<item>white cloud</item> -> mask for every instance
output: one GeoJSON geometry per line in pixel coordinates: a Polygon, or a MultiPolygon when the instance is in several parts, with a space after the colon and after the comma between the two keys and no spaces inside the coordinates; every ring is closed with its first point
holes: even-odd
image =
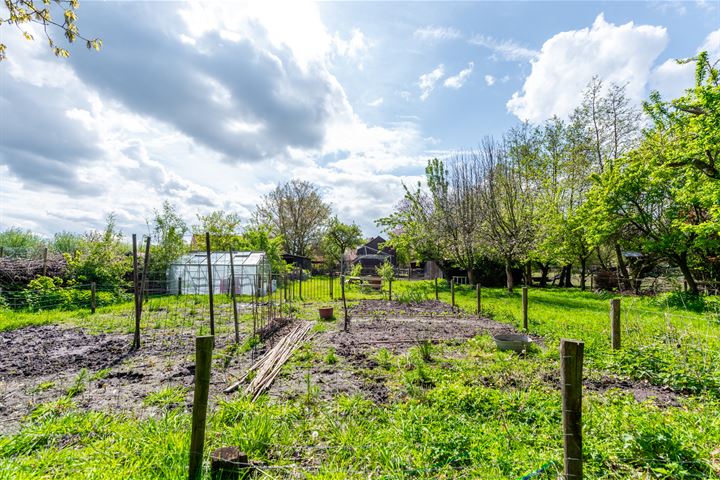
{"type": "Polygon", "coordinates": [[[342,39],[338,33],[336,33],[333,42],[336,50],[339,55],[355,60],[367,53],[369,46],[364,34],[358,29],[356,28],[351,31],[351,37],[347,40],[342,39]]]}
{"type": "Polygon", "coordinates": [[[452,27],[426,26],[416,30],[414,33],[414,37],[422,40],[447,40],[460,38],[462,35],[460,31],[452,27]]]}
{"type": "MultiPolygon", "coordinates": [[[[670,99],[681,96],[687,88],[691,88],[694,84],[695,63],[678,64],[675,59],[668,59],[653,70],[653,73],[649,83],[650,89],[659,91],[663,98],[670,99]]],[[[709,34],[698,48],[697,51],[707,51],[711,59],[717,59],[720,55],[720,28],[709,34]]]]}
{"type": "Polygon", "coordinates": [[[423,102],[428,98],[431,92],[433,91],[436,84],[444,75],[444,65],[440,64],[440,65],[430,72],[425,74],[423,74],[419,77],[418,84],[421,91],[420,98],[423,102]]]}
{"type": "Polygon", "coordinates": [[[474,66],[473,62],[469,62],[468,67],[460,71],[457,75],[449,77],[444,81],[444,86],[449,88],[460,89],[464,84],[473,71],[474,66]]]}
{"type": "Polygon", "coordinates": [[[496,54],[501,56],[503,59],[512,61],[521,60],[530,60],[535,58],[539,54],[534,50],[523,46],[512,40],[499,40],[490,36],[480,35],[475,35],[470,39],[469,43],[475,45],[487,48],[491,50],[496,54]]]}
{"type": "Polygon", "coordinates": [[[627,93],[630,98],[638,101],[643,98],[654,61],[665,48],[668,42],[668,34],[664,27],[645,25],[635,25],[632,21],[621,26],[608,23],[600,13],[590,28],[559,33],[545,42],[537,58],[531,61],[532,69],[520,92],[515,92],[507,104],[508,110],[522,120],[541,121],[555,114],[562,116],[568,115],[580,103],[583,90],[594,75],[599,75],[603,80],[627,85],[627,93]]]}
{"type": "Polygon", "coordinates": [[[367,105],[372,107],[376,107],[382,105],[384,101],[383,97],[379,97],[369,102],[368,103],[367,105]]]}
{"type": "Polygon", "coordinates": [[[496,80],[497,79],[493,76],[489,74],[488,74],[484,76],[485,83],[489,86],[491,86],[495,84],[496,80]]]}

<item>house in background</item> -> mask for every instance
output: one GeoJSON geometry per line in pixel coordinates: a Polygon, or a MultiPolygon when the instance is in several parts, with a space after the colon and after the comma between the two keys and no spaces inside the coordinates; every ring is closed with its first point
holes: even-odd
{"type": "Polygon", "coordinates": [[[377,275],[376,269],[387,261],[397,268],[396,252],[393,248],[384,246],[386,240],[382,237],[376,236],[360,247],[356,249],[355,254],[350,261],[353,266],[359,263],[362,267],[362,275],[377,275]]]}

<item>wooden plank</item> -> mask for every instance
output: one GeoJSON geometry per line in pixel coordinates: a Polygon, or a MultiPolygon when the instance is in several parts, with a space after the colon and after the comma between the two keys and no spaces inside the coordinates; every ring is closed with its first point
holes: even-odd
{"type": "Polygon", "coordinates": [[[202,464],[208,403],[211,368],[212,352],[214,340],[213,336],[196,337],[196,359],[192,419],[191,442],[189,460],[189,479],[194,480],[202,478],[202,464]]]}

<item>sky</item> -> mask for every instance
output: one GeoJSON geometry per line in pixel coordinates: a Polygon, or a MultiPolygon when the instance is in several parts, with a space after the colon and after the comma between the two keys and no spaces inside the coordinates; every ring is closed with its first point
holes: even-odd
{"type": "Polygon", "coordinates": [[[278,184],[296,178],[316,183],[341,220],[359,224],[367,235],[379,233],[374,220],[390,213],[403,194],[403,186],[422,181],[426,160],[477,146],[485,135],[498,136],[521,121],[540,123],[554,115],[566,118],[580,101],[583,89],[595,74],[606,81],[627,85],[627,94],[638,104],[656,89],[667,99],[680,95],[693,81],[693,65],[679,65],[674,61],[707,49],[715,59],[720,58],[720,2],[391,2],[255,3],[81,2],[77,22],[83,36],[103,38],[103,49],[96,53],[74,44],[69,59],[54,58],[38,28],[28,28],[37,40],[27,41],[7,25],[0,26],[0,42],[7,44],[7,60],[0,63],[0,229],[19,226],[47,236],[62,230],[81,232],[103,227],[106,215],[113,211],[124,233],[147,233],[146,220],[168,199],[190,225],[198,215],[223,208],[247,219],[258,201],[278,184]]]}

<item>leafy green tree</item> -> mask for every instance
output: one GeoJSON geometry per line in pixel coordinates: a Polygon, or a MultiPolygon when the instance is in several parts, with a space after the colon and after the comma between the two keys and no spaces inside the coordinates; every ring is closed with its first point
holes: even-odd
{"type": "Polygon", "coordinates": [[[363,243],[363,237],[360,227],[354,223],[352,224],[344,224],[336,216],[330,220],[322,238],[321,245],[321,250],[325,258],[326,262],[331,268],[340,264],[340,270],[343,274],[345,270],[344,266],[345,252],[349,249],[355,248],[363,243]]]}
{"type": "Polygon", "coordinates": [[[115,215],[111,213],[106,218],[107,225],[104,231],[92,231],[84,234],[81,248],[73,254],[65,254],[68,265],[68,273],[76,282],[85,283],[95,282],[99,285],[106,286],[119,286],[125,283],[127,274],[132,270],[132,260],[126,245],[122,242],[122,233],[117,229],[115,215]]]}
{"type": "Polygon", "coordinates": [[[679,63],[695,62],[696,66],[695,85],[682,96],[669,102],[662,101],[659,92],[653,92],[649,101],[644,104],[645,111],[649,114],[654,123],[651,134],[646,138],[653,155],[657,161],[670,167],[679,168],[689,166],[698,170],[711,179],[720,180],[720,75],[716,62],[710,62],[707,52],[702,52],[696,57],[679,61],[679,63]]]}
{"type": "Polygon", "coordinates": [[[52,252],[73,254],[81,248],[83,240],[82,234],[71,232],[63,231],[55,233],[49,246],[52,252]]]}
{"type": "Polygon", "coordinates": [[[232,250],[239,251],[241,248],[242,240],[240,232],[240,227],[242,223],[240,216],[236,213],[226,212],[222,210],[218,210],[205,215],[197,215],[199,223],[193,227],[194,240],[195,246],[198,250],[205,250],[205,233],[208,232],[211,238],[211,249],[214,251],[225,251],[232,250]]]}
{"type": "MultiPolygon", "coordinates": [[[[5,31],[12,26],[18,29],[22,36],[31,41],[35,39],[25,26],[35,24],[40,26],[52,51],[57,57],[68,57],[70,52],[57,44],[50,32],[53,29],[59,30],[69,43],[74,43],[77,39],[84,41],[88,49],[100,50],[103,41],[98,38],[90,39],[81,35],[76,23],[79,0],[44,0],[40,2],[32,0],[4,0],[5,9],[2,13],[7,16],[0,18],[0,26],[6,25],[5,31]]],[[[6,47],[5,43],[0,43],[0,61],[6,58],[6,47]]]]}
{"type": "Polygon", "coordinates": [[[24,230],[20,228],[12,227],[0,233],[0,247],[2,247],[5,256],[26,256],[38,253],[45,245],[43,239],[29,230],[24,230]]]}
{"type": "Polygon", "coordinates": [[[164,277],[169,266],[188,251],[188,246],[185,242],[184,237],[189,231],[187,224],[179,215],[171,202],[165,201],[160,211],[154,210],[153,218],[147,221],[153,240],[151,244],[151,251],[149,269],[152,275],[156,277],[164,277]]]}
{"type": "Polygon", "coordinates": [[[265,252],[274,272],[283,272],[286,264],[282,258],[282,251],[284,242],[282,236],[273,236],[270,227],[266,225],[251,225],[246,227],[240,239],[237,250],[261,251],[265,252]]]}

